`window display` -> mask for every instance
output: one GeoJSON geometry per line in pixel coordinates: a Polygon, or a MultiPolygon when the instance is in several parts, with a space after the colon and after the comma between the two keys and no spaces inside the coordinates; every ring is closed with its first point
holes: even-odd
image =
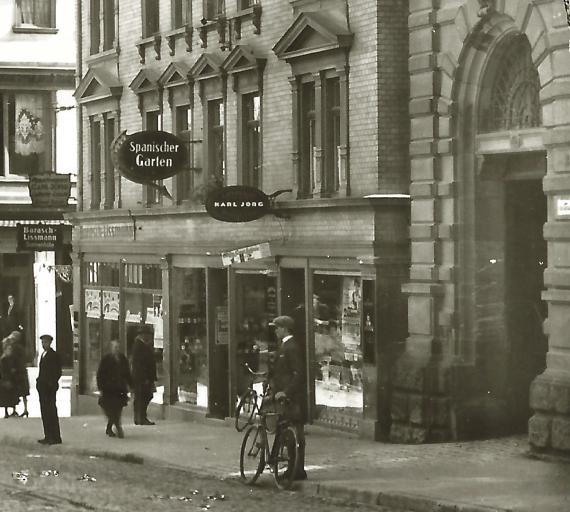
{"type": "Polygon", "coordinates": [[[314,279],[313,312],[315,359],[315,402],[318,409],[335,409],[347,413],[361,413],[363,409],[362,364],[363,357],[361,339],[362,309],[362,282],[361,277],[335,275],[315,274],[314,279]]]}
{"type": "Polygon", "coordinates": [[[269,323],[277,314],[277,290],[275,277],[262,274],[244,274],[238,275],[237,298],[237,352],[238,374],[237,389],[238,395],[244,392],[248,385],[251,376],[244,365],[247,363],[254,371],[266,371],[269,363],[269,352],[276,350],[276,341],[273,329],[269,328],[269,323]]]}
{"type": "Polygon", "coordinates": [[[178,358],[179,364],[177,382],[177,394],[178,402],[204,407],[208,407],[208,350],[206,326],[206,304],[205,269],[175,269],[176,296],[177,302],[174,307],[177,312],[177,330],[179,354],[178,358]]]}

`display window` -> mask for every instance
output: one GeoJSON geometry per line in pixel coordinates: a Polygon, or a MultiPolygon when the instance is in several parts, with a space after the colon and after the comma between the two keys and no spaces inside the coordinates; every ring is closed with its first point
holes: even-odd
{"type": "Polygon", "coordinates": [[[205,269],[196,268],[192,269],[174,268],[174,311],[176,311],[176,326],[178,370],[176,382],[178,402],[208,408],[208,350],[206,320],[206,284],[205,269]]]}
{"type": "Polygon", "coordinates": [[[119,263],[88,262],[85,268],[86,274],[85,278],[86,284],[84,291],[84,304],[86,332],[85,371],[84,387],[87,393],[93,393],[97,392],[96,374],[100,361],[104,354],[110,351],[110,341],[119,339],[119,305],[120,301],[119,280],[119,263]]]}
{"type": "MultiPolygon", "coordinates": [[[[348,275],[333,275],[315,272],[313,279],[313,309],[315,404],[319,415],[325,408],[329,414],[334,411],[351,414],[361,414],[363,410],[363,390],[362,375],[363,353],[362,333],[363,311],[363,283],[361,277],[348,275]]],[[[371,315],[366,321],[372,322],[371,315]]]]}
{"type": "Polygon", "coordinates": [[[156,389],[152,401],[156,403],[163,403],[164,393],[164,369],[163,356],[164,350],[163,327],[164,322],[163,311],[161,268],[157,265],[147,264],[125,264],[123,268],[124,276],[124,288],[122,289],[124,305],[124,318],[126,337],[126,355],[130,357],[135,338],[141,325],[145,325],[152,333],[155,358],[158,378],[155,384],[156,389]]]}
{"type": "Polygon", "coordinates": [[[270,359],[270,353],[276,350],[277,346],[274,330],[268,325],[277,314],[277,286],[276,277],[264,274],[237,274],[236,306],[237,326],[236,330],[237,342],[237,391],[238,395],[242,394],[249,384],[251,377],[245,365],[246,363],[252,370],[260,372],[268,370],[270,359]]]}

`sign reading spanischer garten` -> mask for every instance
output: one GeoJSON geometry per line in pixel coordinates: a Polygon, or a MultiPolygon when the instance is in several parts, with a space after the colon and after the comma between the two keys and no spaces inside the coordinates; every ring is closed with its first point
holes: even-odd
{"type": "Polygon", "coordinates": [[[115,166],[124,177],[136,183],[146,184],[171,177],[184,169],[188,164],[188,151],[183,141],[173,134],[162,131],[142,131],[128,135],[124,131],[112,143],[111,150],[115,166]]]}

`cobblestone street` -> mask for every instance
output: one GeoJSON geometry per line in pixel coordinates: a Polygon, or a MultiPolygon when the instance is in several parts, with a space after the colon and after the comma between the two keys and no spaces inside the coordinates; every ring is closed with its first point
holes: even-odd
{"type": "Polygon", "coordinates": [[[271,476],[263,474],[257,487],[249,487],[234,479],[196,478],[182,471],[145,464],[133,464],[94,457],[55,453],[48,448],[38,447],[37,451],[18,447],[3,447],[3,455],[0,464],[0,510],[30,512],[50,510],[67,512],[88,510],[103,511],[132,511],[141,510],[164,511],[255,511],[268,510],[278,499],[281,512],[327,511],[340,512],[351,510],[353,507],[323,501],[319,499],[292,492],[276,491],[271,476]]]}

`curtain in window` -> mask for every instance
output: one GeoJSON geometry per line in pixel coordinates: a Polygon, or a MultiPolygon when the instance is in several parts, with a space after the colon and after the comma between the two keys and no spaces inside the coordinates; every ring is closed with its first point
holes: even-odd
{"type": "Polygon", "coordinates": [[[19,0],[18,3],[20,12],[21,22],[23,24],[33,25],[43,27],[50,27],[51,0],[19,0]]]}
{"type": "Polygon", "coordinates": [[[16,94],[15,99],[15,153],[26,156],[35,153],[43,153],[45,149],[44,112],[44,104],[42,96],[31,94],[16,94]]]}

